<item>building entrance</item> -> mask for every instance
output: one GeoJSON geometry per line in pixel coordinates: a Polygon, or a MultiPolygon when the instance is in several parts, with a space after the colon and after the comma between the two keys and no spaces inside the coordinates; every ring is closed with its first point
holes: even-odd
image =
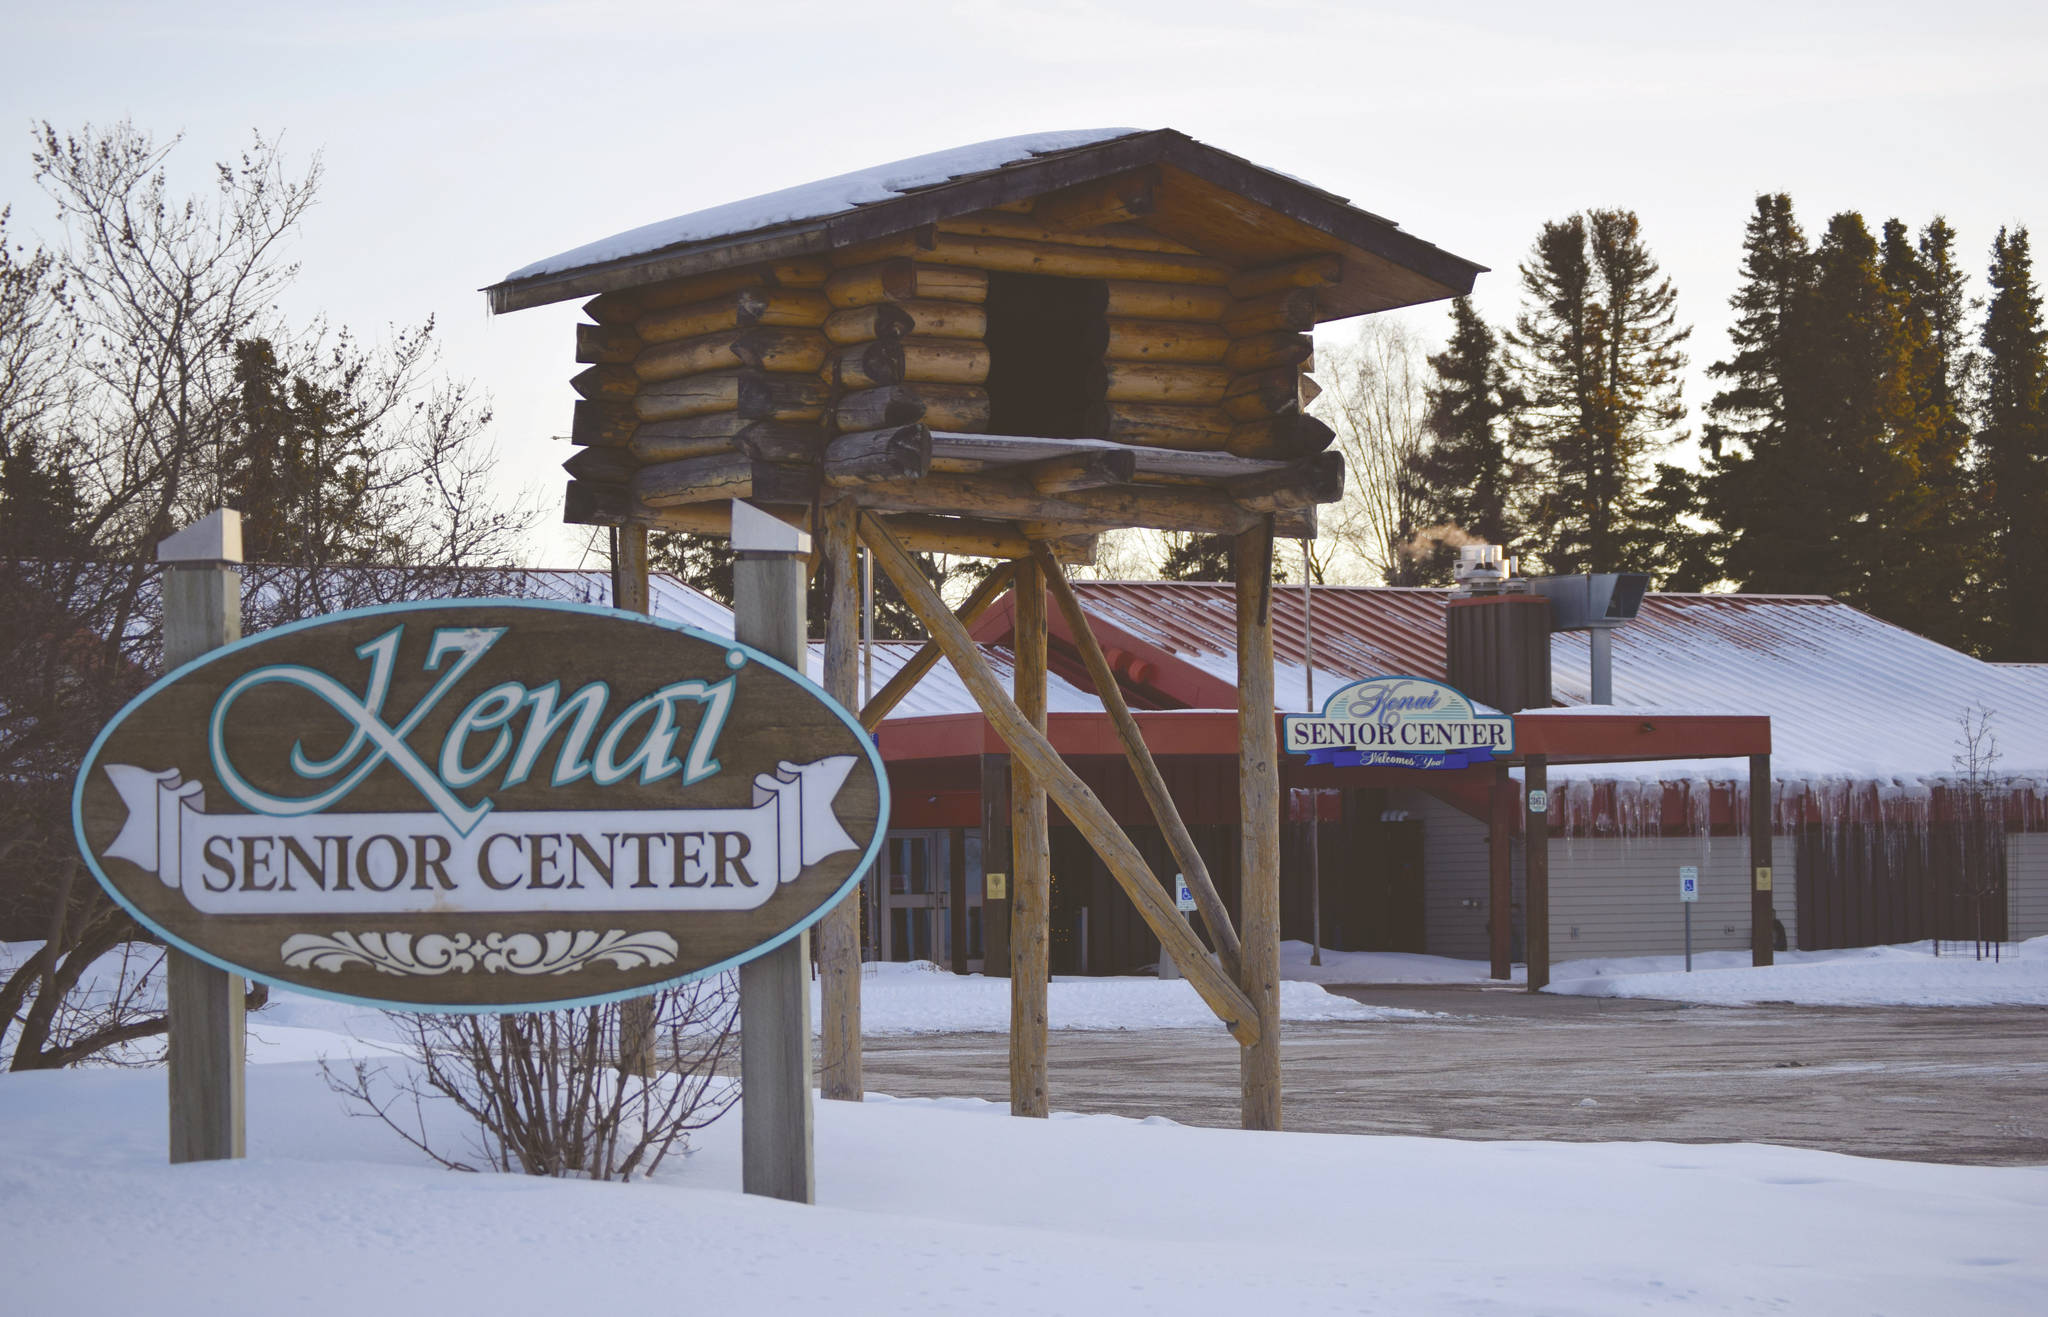
{"type": "Polygon", "coordinates": [[[955,972],[972,973],[983,970],[982,879],[979,834],[962,829],[892,830],[871,879],[871,909],[876,912],[866,951],[871,959],[899,962],[930,961],[955,972]]]}

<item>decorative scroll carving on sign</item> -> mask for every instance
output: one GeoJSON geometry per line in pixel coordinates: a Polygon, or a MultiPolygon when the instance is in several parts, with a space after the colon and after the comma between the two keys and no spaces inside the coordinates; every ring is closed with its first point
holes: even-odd
{"type": "Polygon", "coordinates": [[[414,935],[394,932],[337,932],[331,935],[295,934],[284,941],[280,951],[286,963],[296,968],[336,973],[354,964],[395,975],[439,975],[477,971],[523,975],[560,975],[582,970],[602,960],[621,970],[663,966],[676,960],[677,942],[660,931],[553,931],[540,934],[491,932],[476,937],[466,933],[414,935]]]}

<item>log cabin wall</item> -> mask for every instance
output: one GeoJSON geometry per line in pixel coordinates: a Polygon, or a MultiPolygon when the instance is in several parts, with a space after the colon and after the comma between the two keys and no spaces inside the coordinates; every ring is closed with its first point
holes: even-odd
{"type": "Polygon", "coordinates": [[[1311,330],[1319,314],[1316,289],[1340,278],[1340,258],[1322,254],[1246,271],[1134,223],[1149,210],[1149,183],[1115,179],[810,257],[706,274],[592,298],[577,332],[578,401],[572,437],[583,450],[571,459],[570,520],[617,523],[680,505],[732,498],[807,505],[825,484],[859,484],[859,476],[829,469],[841,435],[877,448],[898,428],[920,424],[932,431],[1102,438],[1143,446],[1285,460],[1311,456],[1330,445],[1330,429],[1303,413],[1314,392],[1311,330]],[[1079,335],[1079,342],[1029,344],[1048,332],[1079,335]],[[1064,387],[1051,391],[1048,370],[1074,372],[1064,387]]]}

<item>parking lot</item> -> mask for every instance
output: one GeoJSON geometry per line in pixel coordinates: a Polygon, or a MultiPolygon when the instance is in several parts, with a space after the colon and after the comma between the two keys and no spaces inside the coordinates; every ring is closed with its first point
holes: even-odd
{"type": "MultiPolygon", "coordinates": [[[[1538,995],[1498,987],[1332,988],[1361,1002],[1441,1013],[1427,1020],[1288,1025],[1283,1040],[1286,1127],[1293,1130],[1495,1139],[1761,1141],[1873,1156],[1975,1164],[2048,1164],[2048,1009],[1720,1007],[1538,995]]],[[[1237,1048],[1219,1029],[1136,1032],[1054,1032],[1049,1044],[1049,1076],[1054,1110],[1164,1116],[1188,1124],[1234,1126],[1237,1121],[1237,1048]]],[[[869,1090],[901,1096],[968,1096],[1007,1101],[1006,1037],[990,1033],[869,1038],[866,1064],[869,1090]]]]}

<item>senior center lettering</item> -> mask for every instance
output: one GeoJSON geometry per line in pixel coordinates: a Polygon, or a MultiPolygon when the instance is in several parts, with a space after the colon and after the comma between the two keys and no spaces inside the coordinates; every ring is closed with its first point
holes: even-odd
{"type": "Polygon", "coordinates": [[[1286,750],[1305,755],[1310,764],[1455,769],[1508,756],[1513,752],[1513,721],[1509,715],[1478,711],[1463,694],[1443,683],[1413,677],[1395,676],[1362,680],[1339,689],[1326,702],[1320,714],[1287,716],[1283,721],[1286,750]]]}
{"type": "Polygon", "coordinates": [[[111,723],[82,771],[77,796],[80,845],[110,892],[165,934],[248,973],[334,988],[337,976],[449,977],[626,973],[670,979],[760,950],[816,917],[873,858],[885,788],[874,748],[847,713],[798,675],[742,646],[614,613],[504,601],[449,603],[427,611],[369,610],[256,636],[166,678],[111,723]]]}

